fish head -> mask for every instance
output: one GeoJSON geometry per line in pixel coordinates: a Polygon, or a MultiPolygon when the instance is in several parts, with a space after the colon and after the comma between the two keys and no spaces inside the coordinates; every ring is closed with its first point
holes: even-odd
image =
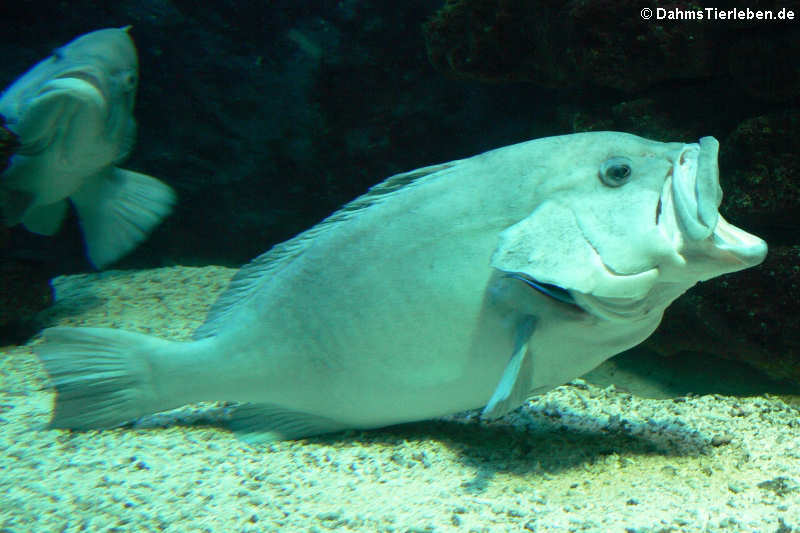
{"type": "Polygon", "coordinates": [[[765,256],[767,247],[763,240],[729,224],[717,211],[722,198],[717,161],[719,143],[712,137],[704,137],[697,143],[663,143],[617,132],[593,132],[554,138],[544,162],[547,176],[537,182],[532,195],[534,207],[528,216],[504,230],[492,258],[493,268],[540,286],[552,286],[570,294],[577,304],[593,314],[609,319],[631,320],[638,317],[660,315],[672,301],[699,281],[757,265],[765,256]]]}

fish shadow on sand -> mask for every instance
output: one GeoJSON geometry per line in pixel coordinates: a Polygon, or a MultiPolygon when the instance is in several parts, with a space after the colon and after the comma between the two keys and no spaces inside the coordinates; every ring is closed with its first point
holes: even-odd
{"type": "MultiPolygon", "coordinates": [[[[616,456],[616,461],[623,465],[622,458],[649,456],[695,456],[704,454],[709,446],[708,441],[689,427],[667,429],[663,424],[658,432],[634,433],[633,425],[625,422],[607,425],[599,429],[587,429],[580,423],[569,422],[559,425],[534,425],[522,428],[495,422],[491,427],[482,423],[436,420],[391,427],[359,435],[359,442],[389,445],[404,442],[435,440],[459,454],[462,464],[475,470],[475,478],[460,485],[465,491],[478,494],[484,492],[498,473],[528,479],[532,477],[545,477],[607,461],[609,457],[616,456]]],[[[335,443],[334,436],[329,436],[329,440],[335,443]]],[[[587,419],[594,418],[588,414],[583,416],[587,419]]]]}
{"type": "MultiPolygon", "coordinates": [[[[455,452],[461,464],[475,471],[474,478],[461,484],[463,491],[479,494],[485,491],[497,474],[516,476],[530,481],[531,477],[545,477],[614,460],[623,468],[627,459],[654,456],[684,457],[705,455],[711,447],[710,439],[689,426],[674,425],[674,418],[634,420],[575,412],[565,413],[563,417],[546,413],[534,413],[533,419],[523,427],[501,420],[488,423],[477,420],[478,411],[458,416],[456,420],[444,419],[415,422],[367,431],[351,430],[294,441],[330,447],[334,451],[353,447],[374,449],[378,452],[397,448],[404,459],[396,460],[395,454],[387,454],[388,460],[404,468],[428,468],[440,460],[425,443],[435,442],[455,452]]],[[[173,426],[223,428],[231,403],[198,408],[192,407],[146,417],[132,425],[136,428],[151,429],[173,426]]],[[[256,444],[251,449],[269,451],[269,444],[256,444]]]]}
{"type": "Polygon", "coordinates": [[[101,307],[107,303],[107,298],[102,297],[98,291],[97,280],[98,276],[109,276],[105,273],[95,273],[91,274],[79,274],[54,278],[50,283],[54,293],[54,304],[40,312],[37,317],[37,321],[42,328],[55,324],[67,325],[78,317],[86,317],[93,310],[101,307]]]}

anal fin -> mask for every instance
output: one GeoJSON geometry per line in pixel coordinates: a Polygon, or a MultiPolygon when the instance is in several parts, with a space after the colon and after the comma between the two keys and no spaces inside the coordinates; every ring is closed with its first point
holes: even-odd
{"type": "Polygon", "coordinates": [[[232,418],[228,421],[228,427],[233,430],[240,439],[249,444],[256,444],[301,438],[348,429],[349,427],[339,422],[320,416],[292,410],[270,404],[255,403],[242,405],[234,410],[232,418]]]}
{"type": "Polygon", "coordinates": [[[514,346],[514,351],[492,396],[480,415],[485,419],[493,419],[503,416],[523,403],[529,394],[532,376],[532,360],[528,352],[528,346],[537,321],[532,315],[525,315],[516,326],[516,334],[514,346]]]}

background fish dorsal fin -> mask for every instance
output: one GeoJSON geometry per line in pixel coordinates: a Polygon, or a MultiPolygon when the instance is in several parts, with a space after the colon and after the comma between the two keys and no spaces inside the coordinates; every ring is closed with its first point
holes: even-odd
{"type": "Polygon", "coordinates": [[[305,250],[309,243],[321,234],[332,229],[338,224],[358,215],[359,212],[379,203],[407,186],[420,183],[425,178],[433,178],[437,174],[456,166],[459,160],[431,166],[395,175],[372,187],[364,194],[346,204],[321,222],[291,239],[276,245],[241,268],[234,276],[226,289],[212,306],[208,313],[206,320],[194,333],[193,337],[197,340],[216,335],[220,327],[235,310],[242,303],[253,293],[263,280],[271,278],[288,265],[305,250]]]}

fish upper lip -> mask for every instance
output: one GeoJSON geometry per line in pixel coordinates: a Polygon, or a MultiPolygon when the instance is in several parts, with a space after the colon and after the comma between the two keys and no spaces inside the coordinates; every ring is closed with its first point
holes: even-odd
{"type": "Polygon", "coordinates": [[[673,167],[673,200],[676,207],[677,219],[684,234],[690,241],[699,241],[707,239],[713,232],[717,222],[718,208],[722,197],[717,162],[719,143],[712,137],[703,137],[697,142],[684,147],[673,167]]]}

